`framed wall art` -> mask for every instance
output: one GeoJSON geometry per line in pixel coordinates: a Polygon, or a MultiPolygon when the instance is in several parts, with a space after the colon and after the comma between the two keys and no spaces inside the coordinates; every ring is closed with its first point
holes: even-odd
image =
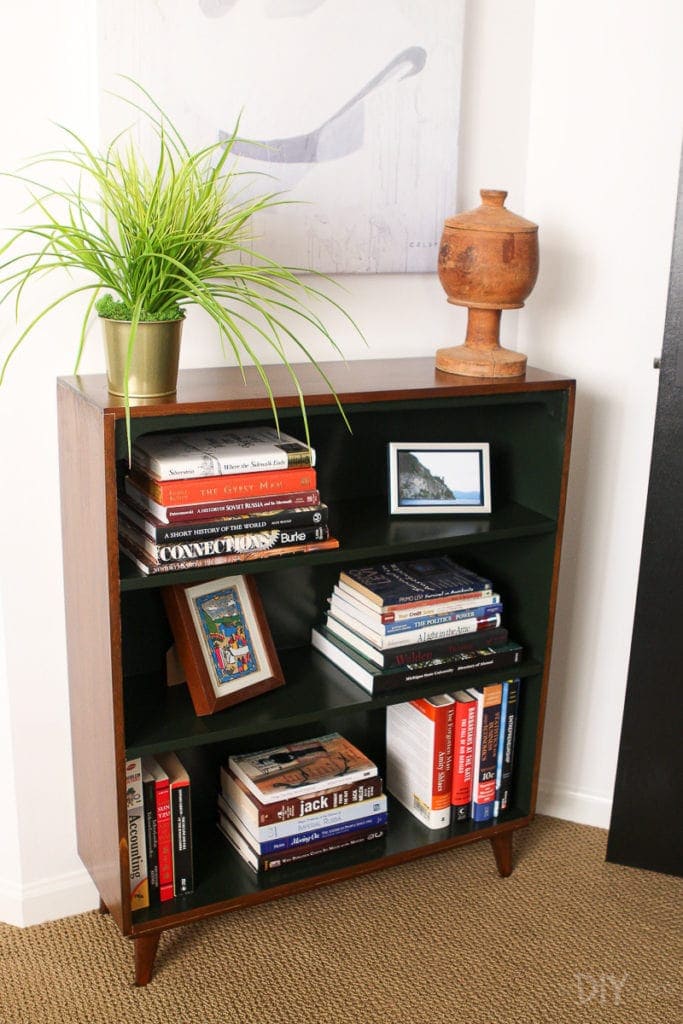
{"type": "Polygon", "coordinates": [[[432,443],[393,442],[388,445],[390,511],[392,515],[487,513],[491,511],[489,443],[458,443],[442,442],[432,443]]]}
{"type": "Polygon", "coordinates": [[[191,586],[172,586],[164,590],[163,599],[174,636],[178,654],[197,715],[207,715],[266,692],[284,684],[282,672],[255,582],[250,576],[230,576],[191,586]]]}

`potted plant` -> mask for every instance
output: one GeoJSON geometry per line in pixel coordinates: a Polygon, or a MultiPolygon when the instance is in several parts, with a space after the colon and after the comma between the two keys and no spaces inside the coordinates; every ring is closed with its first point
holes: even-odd
{"type": "MultiPolygon", "coordinates": [[[[133,81],[141,102],[123,97],[153,128],[157,151],[154,162],[146,162],[127,131],[116,137],[102,153],[93,150],[77,133],[65,128],[69,148],[35,157],[18,177],[26,184],[38,215],[35,223],[16,229],[0,252],[0,301],[15,300],[18,309],[25,290],[35,277],[56,272],[67,277],[67,287],[24,327],[0,367],[1,384],[12,356],[34,328],[54,307],[76,296],[86,298],[75,365],[77,373],[89,324],[97,312],[104,326],[109,390],[124,397],[130,455],[130,398],[175,392],[181,329],[187,306],[198,305],[215,321],[222,343],[227,342],[241,367],[245,356],[255,365],[268,394],[277,425],[277,411],[267,371],[252,348],[255,337],[265,340],[299,385],[284,346],[289,343],[319,369],[344,416],[337,394],[314,357],[285,321],[292,313],[314,328],[337,352],[341,352],[320,318],[307,306],[310,298],[321,298],[350,318],[332,298],[304,281],[297,272],[255,251],[249,242],[250,220],[257,212],[286,201],[280,193],[246,195],[244,173],[237,170],[232,152],[238,128],[230,139],[192,151],[167,115],[146,90],[133,81]],[[36,181],[34,168],[61,163],[75,183],[52,185],[36,181]]],[[[308,427],[303,397],[300,401],[307,439],[308,427]]]]}

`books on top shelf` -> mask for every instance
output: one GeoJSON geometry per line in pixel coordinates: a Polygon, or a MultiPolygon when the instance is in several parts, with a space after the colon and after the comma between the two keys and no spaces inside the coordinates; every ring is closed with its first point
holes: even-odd
{"type": "Polygon", "coordinates": [[[316,453],[304,443],[269,426],[256,427],[223,427],[206,430],[149,433],[138,438],[132,445],[132,465],[156,480],[186,479],[314,466],[316,453]]]}
{"type": "Polygon", "coordinates": [[[376,765],[343,737],[336,733],[251,754],[233,756],[221,770],[221,789],[218,799],[218,824],[221,831],[244,860],[256,871],[264,871],[380,837],[385,834],[388,819],[387,802],[376,765]]]}
{"type": "Polygon", "coordinates": [[[328,508],[319,497],[313,451],[305,443],[267,427],[153,433],[138,438],[132,446],[132,470],[125,476],[118,506],[120,549],[145,576],[182,569],[196,569],[288,554],[299,554],[338,548],[339,542],[329,534],[328,508]]]}
{"type": "Polygon", "coordinates": [[[129,807],[128,841],[131,866],[131,903],[134,910],[191,893],[194,887],[192,843],[191,788],[189,775],[176,754],[168,753],[133,759],[126,764],[127,800],[129,807]]]}

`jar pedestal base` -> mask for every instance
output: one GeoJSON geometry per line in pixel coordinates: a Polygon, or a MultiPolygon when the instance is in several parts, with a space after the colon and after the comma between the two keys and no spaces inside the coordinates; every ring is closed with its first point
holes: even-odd
{"type": "Polygon", "coordinates": [[[469,376],[499,378],[504,377],[520,377],[525,375],[527,359],[526,355],[500,347],[489,349],[474,349],[465,344],[459,346],[437,349],[435,368],[450,373],[469,376]]]}

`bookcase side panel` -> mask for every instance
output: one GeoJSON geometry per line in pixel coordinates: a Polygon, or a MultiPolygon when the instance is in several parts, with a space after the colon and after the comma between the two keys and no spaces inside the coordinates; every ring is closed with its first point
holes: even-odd
{"type": "Polygon", "coordinates": [[[76,808],[78,852],[108,909],[124,932],[131,925],[127,901],[127,850],[122,842],[125,794],[118,782],[124,768],[120,704],[115,684],[119,640],[115,494],[113,460],[108,458],[104,419],[100,411],[83,400],[71,389],[61,384],[58,389],[58,413],[60,444],[60,480],[72,752],[76,808]]]}

